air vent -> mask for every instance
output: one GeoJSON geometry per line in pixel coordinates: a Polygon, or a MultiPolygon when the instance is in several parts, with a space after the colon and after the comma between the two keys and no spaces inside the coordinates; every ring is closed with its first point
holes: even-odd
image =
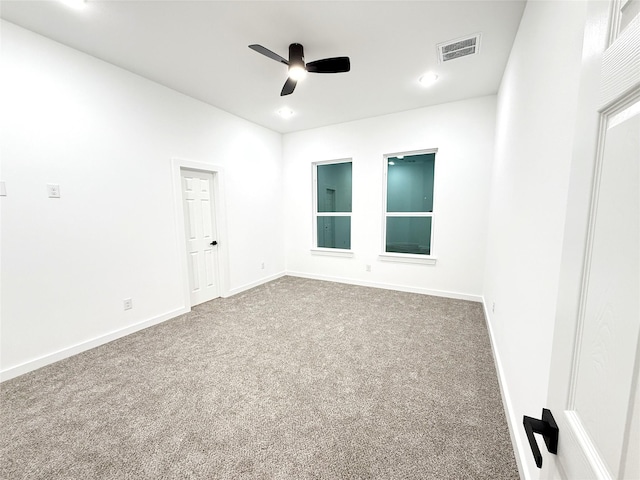
{"type": "Polygon", "coordinates": [[[472,36],[461,38],[441,43],[437,45],[439,62],[445,62],[466,56],[479,54],[481,34],[476,34],[472,36]]]}

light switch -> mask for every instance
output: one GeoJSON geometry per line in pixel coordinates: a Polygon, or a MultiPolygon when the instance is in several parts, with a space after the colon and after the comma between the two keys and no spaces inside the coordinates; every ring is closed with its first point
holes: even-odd
{"type": "Polygon", "coordinates": [[[0,181],[0,196],[7,196],[6,190],[6,186],[4,181],[0,181]]]}
{"type": "Polygon", "coordinates": [[[58,184],[47,184],[47,190],[49,199],[50,198],[60,198],[60,188],[58,184]]]}

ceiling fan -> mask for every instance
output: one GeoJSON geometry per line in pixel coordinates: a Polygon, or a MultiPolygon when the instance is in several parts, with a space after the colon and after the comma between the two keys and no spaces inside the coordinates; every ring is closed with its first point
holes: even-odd
{"type": "Polygon", "coordinates": [[[249,45],[249,48],[270,58],[288,66],[288,77],[279,96],[283,96],[291,94],[294,90],[298,81],[305,77],[307,72],[314,73],[341,73],[350,71],[350,61],[349,57],[335,57],[322,59],[311,62],[305,64],[303,46],[295,42],[289,46],[289,61],[279,55],[260,45],[256,44],[249,45]]]}

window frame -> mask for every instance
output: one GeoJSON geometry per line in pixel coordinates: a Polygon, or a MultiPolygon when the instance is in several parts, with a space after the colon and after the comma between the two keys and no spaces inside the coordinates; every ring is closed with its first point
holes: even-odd
{"type": "Polygon", "coordinates": [[[434,237],[436,218],[436,169],[437,161],[434,165],[433,194],[433,207],[431,212],[387,212],[388,202],[387,188],[388,186],[388,170],[389,166],[388,162],[390,157],[419,155],[428,154],[437,154],[438,148],[383,154],[383,182],[382,195],[383,195],[381,251],[379,258],[382,261],[405,263],[411,263],[433,265],[437,264],[437,257],[434,253],[434,237]],[[388,217],[409,217],[413,218],[418,217],[431,217],[430,254],[428,255],[413,254],[390,252],[386,252],[387,220],[388,217]]]}
{"type": "Polygon", "coordinates": [[[350,224],[350,238],[352,231],[353,201],[353,167],[354,163],[352,158],[342,158],[338,159],[328,160],[312,162],[312,234],[311,253],[314,255],[320,255],[340,257],[354,257],[353,249],[318,247],[318,236],[317,227],[318,217],[349,217],[351,221],[350,224]],[[318,166],[337,164],[351,163],[352,172],[351,187],[352,204],[350,212],[318,212],[318,187],[317,183],[318,171],[317,173],[318,166]]]}

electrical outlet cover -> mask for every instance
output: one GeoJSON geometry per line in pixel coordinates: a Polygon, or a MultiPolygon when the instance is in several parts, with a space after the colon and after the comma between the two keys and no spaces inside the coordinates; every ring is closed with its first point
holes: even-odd
{"type": "Polygon", "coordinates": [[[60,188],[58,184],[47,184],[47,190],[49,199],[50,198],[60,198],[60,188]]]}

